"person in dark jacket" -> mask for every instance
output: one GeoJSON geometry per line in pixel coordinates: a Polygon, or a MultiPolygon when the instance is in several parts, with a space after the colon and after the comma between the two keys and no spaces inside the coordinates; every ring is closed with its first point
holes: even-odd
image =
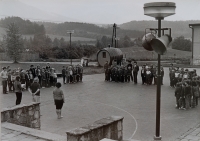
{"type": "Polygon", "coordinates": [[[108,71],[109,65],[107,60],[106,63],[104,65],[105,78],[105,81],[108,81],[108,71]]]}
{"type": "Polygon", "coordinates": [[[17,76],[15,81],[14,84],[15,91],[16,95],[16,105],[19,105],[21,103],[22,95],[22,89],[21,85],[20,78],[21,77],[17,76]]]}
{"type": "Polygon", "coordinates": [[[63,80],[63,84],[66,84],[66,68],[67,67],[63,66],[62,73],[63,80]]]}
{"type": "Polygon", "coordinates": [[[178,82],[175,87],[175,91],[176,103],[176,108],[180,109],[181,107],[180,102],[179,102],[181,97],[182,87],[182,83],[180,82],[178,82]]]}
{"type": "Polygon", "coordinates": [[[185,109],[189,109],[190,108],[191,100],[191,87],[188,81],[187,81],[183,84],[185,84],[184,91],[184,95],[183,95],[185,99],[185,109]]]}
{"type": "Polygon", "coordinates": [[[139,65],[138,67],[137,62],[134,62],[133,69],[133,71],[134,83],[137,84],[137,77],[139,69],[139,65]]]}
{"type": "MultiPolygon", "coordinates": [[[[129,71],[128,76],[130,76],[130,77],[133,82],[133,74],[132,76],[133,64],[132,66],[131,61],[128,61],[127,67],[128,73],[129,71]]],[[[129,81],[130,83],[130,80],[129,81]]]]}
{"type": "Polygon", "coordinates": [[[31,65],[29,70],[30,70],[33,76],[34,79],[36,77],[36,73],[35,70],[34,65],[31,65]]]}
{"type": "Polygon", "coordinates": [[[146,82],[146,71],[144,66],[142,66],[141,74],[142,80],[142,84],[145,84],[146,82]]]}

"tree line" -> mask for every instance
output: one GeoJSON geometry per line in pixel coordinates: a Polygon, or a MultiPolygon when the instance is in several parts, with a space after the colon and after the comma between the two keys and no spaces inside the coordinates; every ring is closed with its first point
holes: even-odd
{"type": "Polygon", "coordinates": [[[10,58],[15,62],[19,61],[21,57],[20,55],[22,52],[33,53],[39,53],[41,59],[56,58],[61,59],[70,59],[68,58],[76,59],[80,58],[84,56],[89,56],[97,52],[98,50],[95,46],[91,45],[83,45],[73,42],[70,47],[69,41],[65,41],[64,38],[58,39],[56,38],[52,41],[50,37],[46,35],[45,31],[36,33],[33,38],[28,39],[24,38],[23,40],[19,27],[14,23],[10,23],[7,27],[6,34],[3,39],[0,43],[0,52],[4,52],[7,53],[10,58]]]}

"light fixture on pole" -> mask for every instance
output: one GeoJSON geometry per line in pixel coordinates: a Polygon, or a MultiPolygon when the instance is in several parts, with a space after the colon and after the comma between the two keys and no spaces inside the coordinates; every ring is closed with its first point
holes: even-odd
{"type": "MultiPolygon", "coordinates": [[[[160,135],[160,112],[161,88],[161,82],[160,63],[160,57],[166,52],[165,48],[171,40],[171,39],[169,36],[161,37],[161,20],[165,19],[163,18],[174,14],[175,14],[175,10],[176,6],[175,3],[171,2],[153,2],[151,3],[145,3],[144,6],[144,15],[150,16],[156,18],[154,19],[158,20],[158,38],[154,38],[150,39],[148,46],[149,44],[150,48],[151,46],[153,51],[154,49],[157,54],[158,52],[158,69],[157,84],[157,88],[156,107],[156,133],[154,137],[154,140],[161,140],[162,138],[160,135]]],[[[171,29],[170,32],[171,34],[171,29]]]]}
{"type": "Polygon", "coordinates": [[[69,34],[70,34],[70,56],[69,54],[71,61],[70,60],[71,64],[72,66],[72,61],[71,48],[71,34],[75,33],[74,32],[74,30],[70,30],[66,32],[69,34]]]}

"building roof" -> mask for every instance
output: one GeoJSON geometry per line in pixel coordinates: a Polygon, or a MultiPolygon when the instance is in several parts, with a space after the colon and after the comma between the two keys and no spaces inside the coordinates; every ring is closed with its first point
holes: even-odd
{"type": "Polygon", "coordinates": [[[104,48],[100,50],[100,51],[104,50],[108,52],[110,55],[110,57],[121,56],[123,56],[123,52],[118,48],[109,47],[105,48],[104,48]]]}
{"type": "Polygon", "coordinates": [[[196,23],[194,24],[189,24],[189,26],[200,26],[200,23],[196,23]]]}

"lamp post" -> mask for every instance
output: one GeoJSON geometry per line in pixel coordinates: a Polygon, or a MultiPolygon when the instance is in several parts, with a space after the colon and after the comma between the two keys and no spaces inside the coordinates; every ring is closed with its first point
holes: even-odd
{"type": "Polygon", "coordinates": [[[67,31],[68,34],[70,34],[70,58],[71,60],[70,61],[72,66],[72,61],[71,48],[71,34],[75,33],[74,32],[74,30],[67,31]]]}
{"type": "Polygon", "coordinates": [[[115,38],[116,43],[115,48],[118,48],[118,41],[121,39],[118,37],[115,38]]]}
{"type": "MultiPolygon", "coordinates": [[[[161,20],[165,19],[163,18],[174,14],[175,14],[175,7],[176,9],[175,3],[171,2],[153,2],[151,3],[145,3],[144,6],[144,15],[145,15],[153,17],[157,20],[158,20],[158,37],[161,37],[161,20]]],[[[161,79],[160,66],[160,62],[161,54],[158,54],[158,70],[157,83],[156,108],[156,132],[154,138],[154,140],[160,140],[163,138],[160,135],[160,109],[161,99],[160,101],[161,95],[161,79]]]]}

